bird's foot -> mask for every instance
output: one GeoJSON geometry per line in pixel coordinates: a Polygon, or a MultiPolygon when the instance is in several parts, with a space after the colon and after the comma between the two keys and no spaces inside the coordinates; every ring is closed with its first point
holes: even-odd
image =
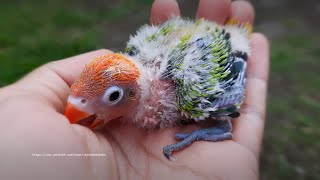
{"type": "Polygon", "coordinates": [[[206,141],[213,141],[211,142],[227,140],[232,138],[231,127],[231,123],[227,121],[220,121],[217,126],[211,128],[199,129],[194,131],[190,133],[177,133],[174,138],[181,140],[181,141],[174,144],[168,145],[163,148],[163,152],[166,157],[171,160],[176,160],[175,158],[171,156],[172,152],[181,150],[189,146],[195,141],[201,140],[206,141]]]}

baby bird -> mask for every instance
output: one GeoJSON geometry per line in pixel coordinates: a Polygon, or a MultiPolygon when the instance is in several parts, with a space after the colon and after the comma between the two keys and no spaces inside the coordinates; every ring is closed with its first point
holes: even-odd
{"type": "Polygon", "coordinates": [[[166,157],[173,160],[171,155],[173,151],[178,151],[190,145],[196,140],[213,141],[220,141],[232,138],[232,125],[230,120],[239,116],[238,110],[244,99],[247,61],[250,52],[249,39],[252,28],[248,23],[241,24],[234,20],[229,21],[226,25],[221,25],[202,19],[194,21],[176,17],[159,26],[144,25],[135,35],[130,37],[125,52],[105,55],[97,58],[87,65],[71,87],[65,114],[71,123],[76,123],[94,114],[96,118],[89,127],[94,128],[112,120],[125,121],[132,123],[139,127],[150,130],[170,127],[182,124],[184,122],[217,121],[214,127],[199,129],[189,133],[177,133],[174,137],[180,141],[175,144],[169,145],[163,148],[163,152],[166,157]]]}

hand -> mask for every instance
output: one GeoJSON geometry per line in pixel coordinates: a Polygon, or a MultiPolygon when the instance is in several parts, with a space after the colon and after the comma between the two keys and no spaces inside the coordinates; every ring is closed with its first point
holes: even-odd
{"type": "MultiPolygon", "coordinates": [[[[70,86],[76,77],[82,70],[85,64],[95,57],[111,52],[107,50],[100,50],[47,64],[37,69],[13,85],[0,89],[0,118],[1,122],[0,131],[0,139],[1,145],[0,152],[0,179],[130,179],[258,179],[258,163],[264,125],[269,56],[268,43],[265,37],[260,34],[254,33],[251,40],[252,54],[248,62],[247,96],[241,110],[241,117],[234,121],[233,140],[220,142],[196,142],[186,149],[172,154],[179,159],[174,162],[167,160],[162,153],[162,147],[175,142],[174,133],[185,131],[185,128],[174,128],[148,133],[131,125],[124,125],[120,122],[109,122],[104,129],[94,132],[87,128],[74,124],[70,125],[68,121],[63,115],[64,109],[70,86]],[[103,153],[107,156],[57,157],[35,157],[32,153],[46,154],[65,153],[103,153]]],[[[204,17],[222,24],[226,22],[227,18],[234,18],[242,21],[253,22],[254,13],[251,5],[244,1],[216,0],[200,0],[197,17],[204,17]]],[[[161,23],[173,14],[179,15],[179,8],[175,0],[156,0],[153,5],[151,15],[151,23],[161,23]]]]}

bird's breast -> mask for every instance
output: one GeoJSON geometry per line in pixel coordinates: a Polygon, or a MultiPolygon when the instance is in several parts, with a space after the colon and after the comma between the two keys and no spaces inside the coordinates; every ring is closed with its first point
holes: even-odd
{"type": "Polygon", "coordinates": [[[140,103],[140,107],[138,111],[138,115],[136,119],[137,124],[147,129],[160,128],[171,126],[175,124],[181,117],[177,106],[175,86],[173,81],[167,80],[162,80],[156,79],[150,81],[150,86],[148,96],[140,103]]]}

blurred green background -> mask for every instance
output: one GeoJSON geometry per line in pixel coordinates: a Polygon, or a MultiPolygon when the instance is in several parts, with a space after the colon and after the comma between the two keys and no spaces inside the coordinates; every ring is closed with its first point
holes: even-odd
{"type": "MultiPolygon", "coordinates": [[[[265,33],[271,42],[271,64],[268,100],[268,108],[263,150],[261,160],[261,179],[320,179],[320,92],[320,45],[320,0],[314,0],[258,0],[252,1],[256,9],[256,19],[255,30],[265,33]]],[[[73,0],[65,1],[61,0],[49,1],[36,0],[22,1],[15,0],[5,1],[1,0],[0,5],[0,87],[11,83],[33,69],[49,61],[60,59],[100,48],[107,48],[113,50],[122,50],[130,34],[143,24],[148,23],[148,19],[152,0],[73,0]]],[[[196,11],[197,1],[193,0],[179,0],[183,15],[193,17],[196,11]]]]}

